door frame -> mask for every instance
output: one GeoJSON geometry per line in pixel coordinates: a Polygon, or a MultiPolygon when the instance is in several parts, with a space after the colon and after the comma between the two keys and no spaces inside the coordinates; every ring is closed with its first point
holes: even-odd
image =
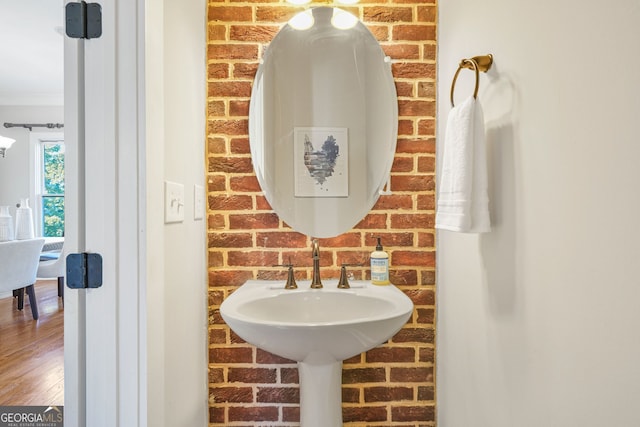
{"type": "Polygon", "coordinates": [[[64,240],[72,252],[96,252],[103,256],[103,284],[99,289],[65,290],[65,426],[145,426],[147,414],[146,345],[145,186],[144,21],[144,0],[106,0],[101,3],[103,32],[101,38],[86,40],[65,38],[65,141],[67,145],[67,217],[69,226],[64,240]]]}

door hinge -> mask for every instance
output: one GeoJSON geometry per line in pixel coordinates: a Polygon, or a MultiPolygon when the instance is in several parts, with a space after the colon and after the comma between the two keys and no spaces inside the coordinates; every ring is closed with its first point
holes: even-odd
{"type": "Polygon", "coordinates": [[[97,3],[88,3],[83,1],[68,3],[65,8],[66,34],[69,38],[81,38],[86,39],[99,38],[102,34],[102,20],[101,5],[97,3]]]}
{"type": "Polygon", "coordinates": [[[66,259],[67,287],[74,289],[97,288],[102,287],[102,258],[100,254],[94,253],[75,253],[68,255],[66,259]]]}

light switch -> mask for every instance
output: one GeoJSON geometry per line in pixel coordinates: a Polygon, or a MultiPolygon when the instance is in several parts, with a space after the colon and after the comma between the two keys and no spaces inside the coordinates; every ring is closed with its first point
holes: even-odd
{"type": "Polygon", "coordinates": [[[205,200],[204,187],[200,185],[194,184],[194,220],[200,220],[204,218],[205,204],[205,200]]]}
{"type": "Polygon", "coordinates": [[[184,186],[185,185],[168,181],[165,181],[165,223],[172,223],[184,221],[185,202],[184,191],[184,186]]]}

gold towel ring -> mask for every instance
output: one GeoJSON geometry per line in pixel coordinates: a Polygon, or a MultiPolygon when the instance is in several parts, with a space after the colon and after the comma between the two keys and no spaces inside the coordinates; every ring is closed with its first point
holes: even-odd
{"type": "Polygon", "coordinates": [[[479,71],[485,72],[490,69],[493,61],[492,54],[487,54],[489,55],[478,56],[468,59],[462,59],[456,72],[453,79],[450,94],[450,98],[451,106],[454,107],[454,93],[456,81],[461,70],[464,68],[470,69],[475,71],[475,86],[473,96],[476,100],[479,87],[479,71]]]}

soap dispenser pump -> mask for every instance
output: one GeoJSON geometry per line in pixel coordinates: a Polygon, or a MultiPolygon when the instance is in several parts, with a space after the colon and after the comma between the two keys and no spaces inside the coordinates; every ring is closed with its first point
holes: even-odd
{"type": "Polygon", "coordinates": [[[371,253],[370,262],[371,260],[371,282],[375,285],[390,285],[389,276],[389,255],[383,249],[380,236],[377,240],[376,250],[371,253]]]}

